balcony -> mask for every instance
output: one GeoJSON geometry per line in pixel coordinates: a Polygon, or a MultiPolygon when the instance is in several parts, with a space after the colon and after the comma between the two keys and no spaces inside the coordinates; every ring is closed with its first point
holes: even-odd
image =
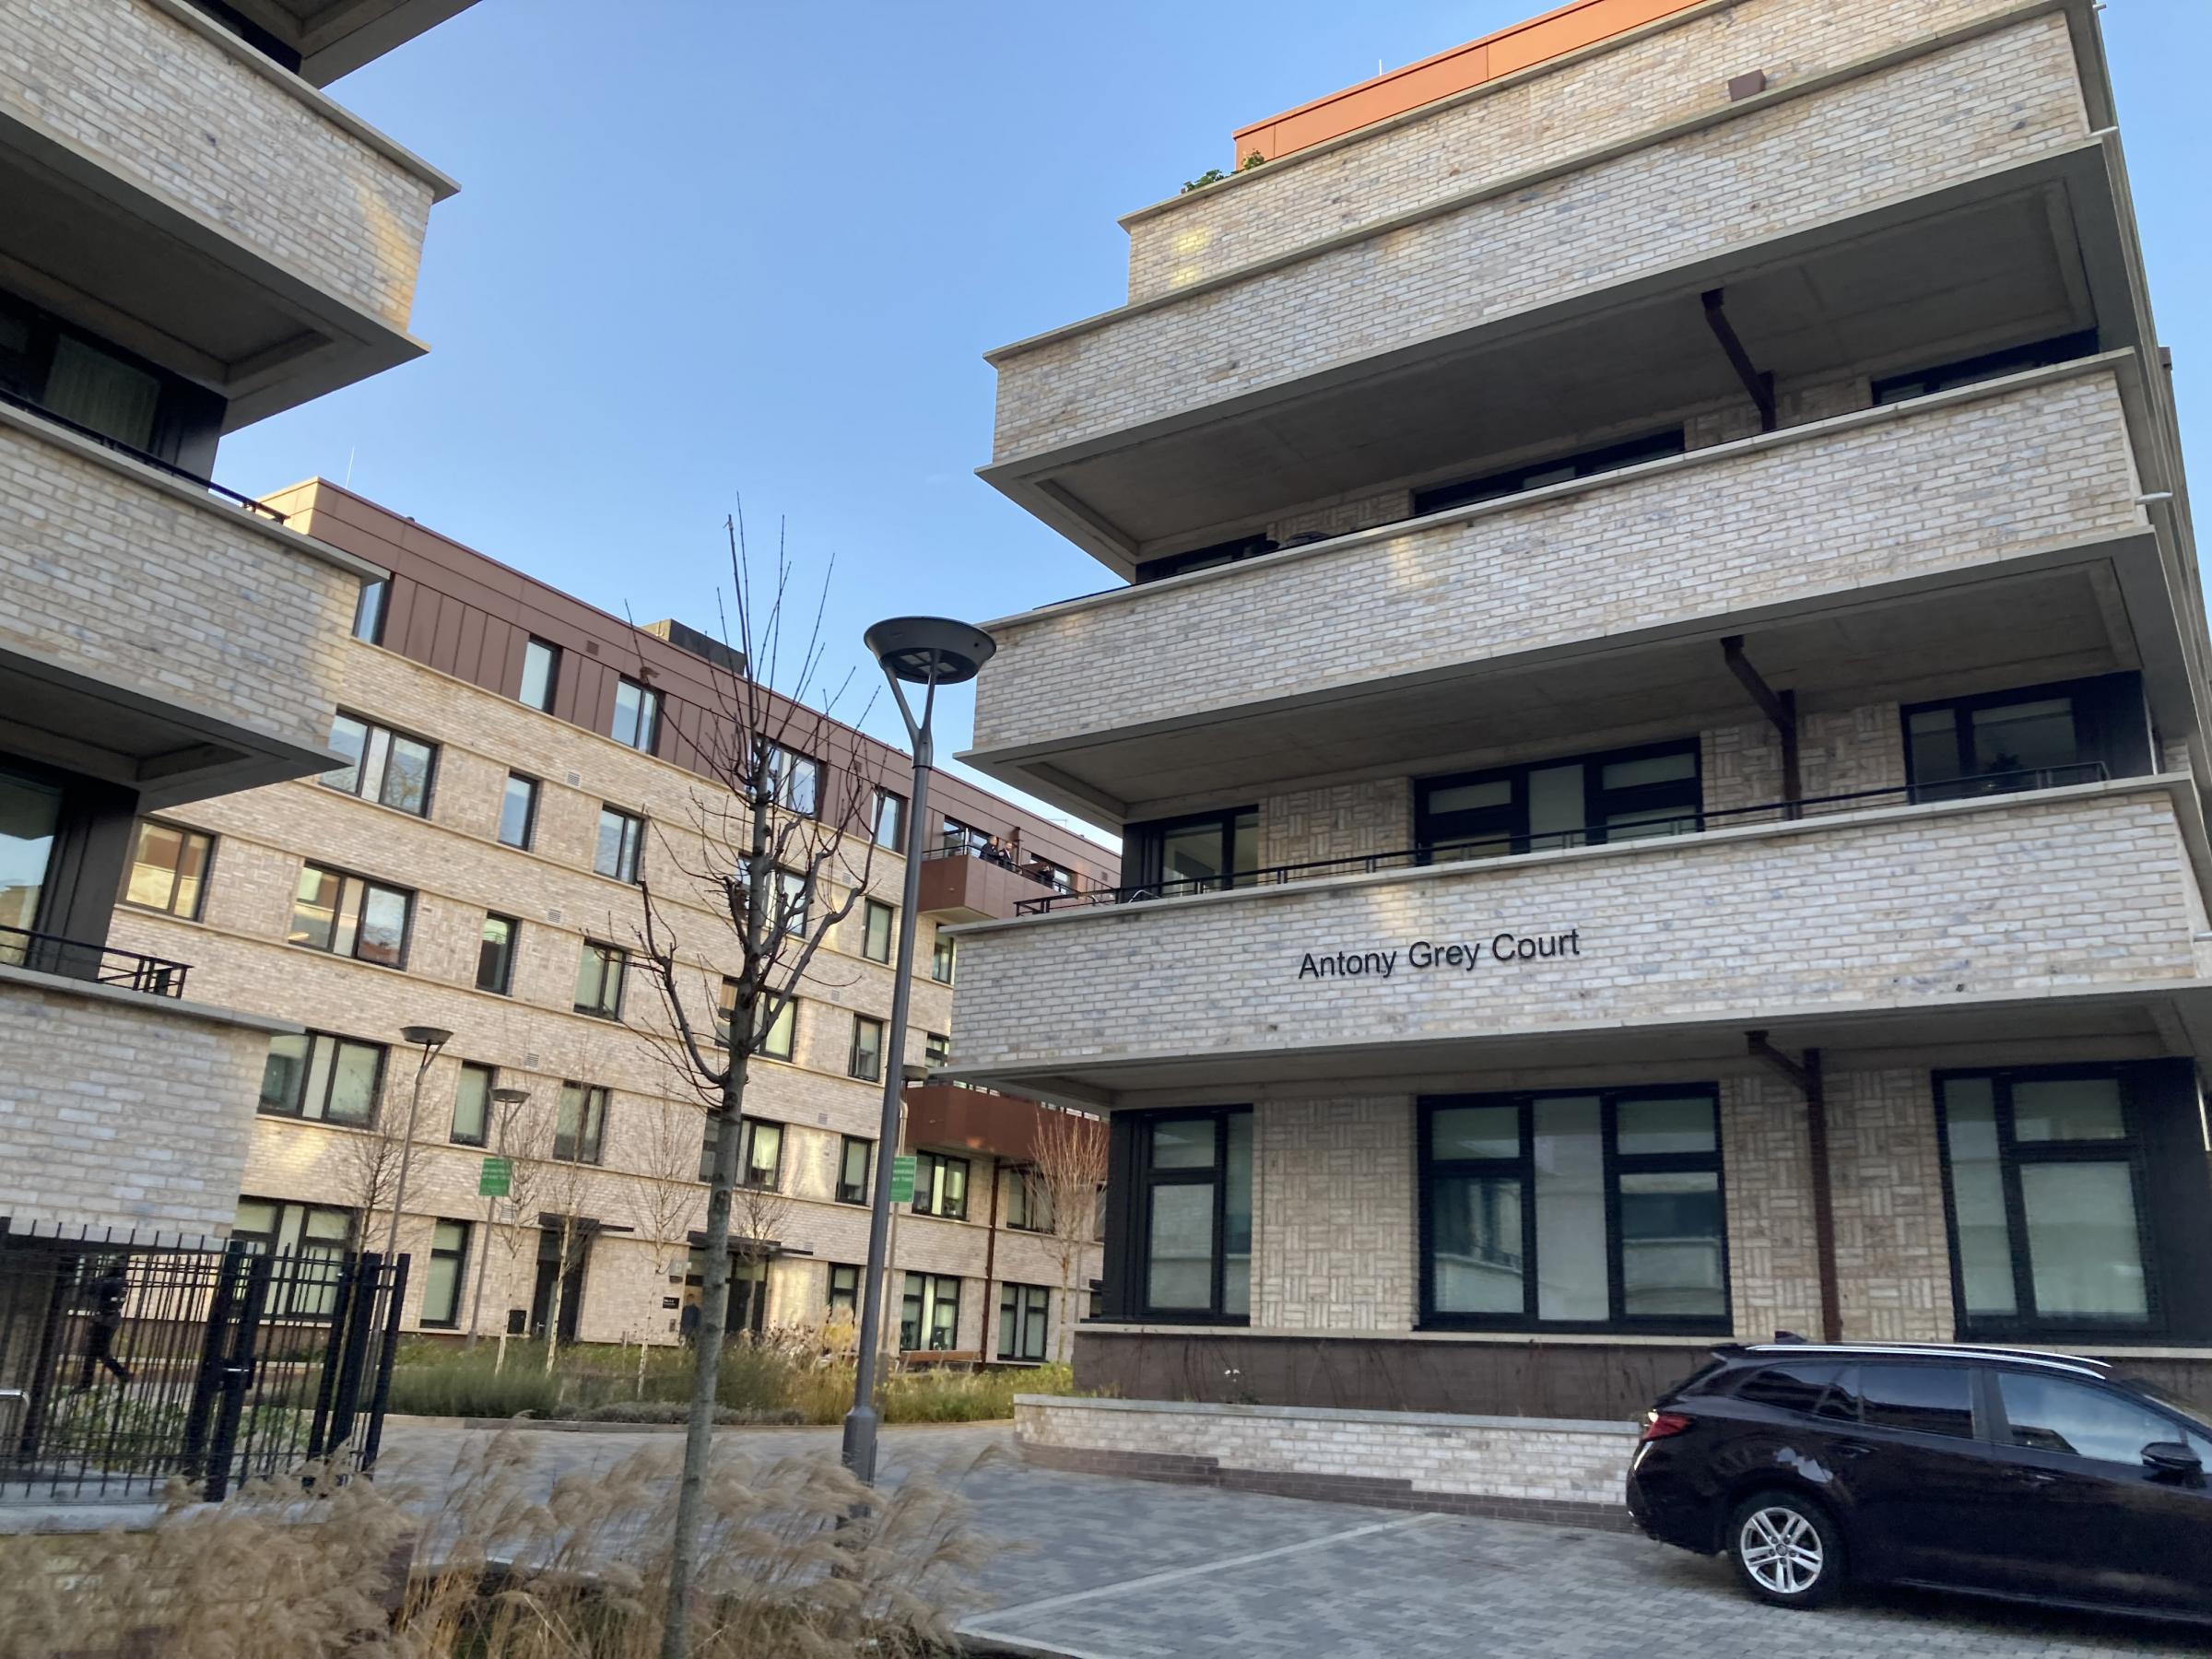
{"type": "Polygon", "coordinates": [[[375,567],[289,530],[264,513],[212,497],[205,488],[13,406],[0,404],[0,476],[11,498],[27,505],[0,527],[0,741],[9,752],[139,790],[143,807],[156,808],[324,770],[345,639],[361,580],[382,574],[375,567]]]}
{"type": "Polygon", "coordinates": [[[1020,919],[964,931],[957,1075],[1050,1098],[1113,1106],[1288,1093],[1510,1085],[1517,1069],[1628,1063],[1706,1068],[1742,1058],[1747,1028],[1769,1029],[1778,1041],[1842,1050],[2077,1036],[2136,1038],[2181,1026],[2212,1038],[2202,891],[2209,857],[2193,784],[2175,774],[1712,828],[1698,834],[1310,880],[1020,919]]]}
{"type": "Polygon", "coordinates": [[[964,845],[933,848],[924,853],[920,880],[919,907],[922,912],[941,922],[964,923],[1005,918],[1013,915],[1020,905],[1062,890],[1044,874],[1033,874],[1012,862],[964,845]]]}
{"type": "Polygon", "coordinates": [[[454,190],[453,182],[191,6],[167,0],[48,0],[9,8],[0,31],[0,254],[27,298],[227,396],[235,428],[418,356],[423,347],[406,333],[429,206],[454,190]]]}
{"type": "Polygon", "coordinates": [[[1505,733],[1533,747],[1646,718],[1683,728],[1757,717],[1716,641],[1737,633],[1770,680],[1810,702],[1922,694],[1935,671],[2028,683],[2057,674],[2141,667],[2171,734],[2193,731],[2195,678],[2174,595],[2194,593],[2194,571],[2160,548],[2139,497],[2137,456],[2149,418],[2134,355],[2114,353],[1828,420],[1045,608],[989,625],[999,650],[980,680],[971,762],[1006,782],[1099,821],[1125,821],[1264,794],[1291,780],[1418,771],[1439,756],[1481,752],[1505,733]]]}
{"type": "Polygon", "coordinates": [[[1047,1109],[1026,1098],[942,1083],[909,1085],[902,1093],[907,1108],[905,1137],[908,1147],[963,1148],[1014,1161],[1034,1159],[1040,1115],[1047,1109]]]}
{"type": "MultiPolygon", "coordinates": [[[[2065,16],[2014,14],[1971,25],[1983,30],[1899,63],[1893,46],[1829,42],[1830,65],[1740,103],[1707,106],[1723,76],[1685,102],[1680,63],[1655,71],[1631,94],[1671,118],[1594,132],[1574,153],[1499,151],[1545,129],[1541,114],[1447,128],[1449,111],[1346,148],[1277,164],[1164,213],[1195,251],[1188,282],[1140,272],[1143,299],[991,353],[1000,379],[990,482],[1125,576],[1140,560],[1251,533],[1300,503],[1327,504],[1477,470],[1467,462],[1620,428],[1656,410],[1724,406],[1747,394],[1708,325],[1699,296],[1716,287],[1757,369],[1798,386],[1960,358],[1990,346],[2099,327],[2108,347],[2142,344],[2120,191],[2087,111],[2101,96],[2084,78],[2065,16]],[[1446,147],[1410,160],[1404,147],[1427,131],[1446,147]]],[[[1796,35],[1823,29],[1800,7],[1771,61],[1796,59],[1796,35]]],[[[1553,123],[1577,132],[1582,106],[1553,123]]]]}

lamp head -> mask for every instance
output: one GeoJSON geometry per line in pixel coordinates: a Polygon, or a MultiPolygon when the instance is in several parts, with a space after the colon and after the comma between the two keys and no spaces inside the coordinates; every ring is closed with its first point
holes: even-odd
{"type": "Polygon", "coordinates": [[[972,679],[995,652],[995,643],[989,634],[970,625],[948,618],[908,616],[880,621],[866,631],[864,641],[893,679],[917,684],[953,685],[972,679]]]}
{"type": "Polygon", "coordinates": [[[508,1106],[519,1105],[527,1101],[531,1097],[530,1090],[508,1087],[491,1089],[491,1098],[497,1103],[508,1106]]]}
{"type": "Polygon", "coordinates": [[[453,1034],[450,1030],[420,1025],[411,1025],[404,1028],[401,1034],[407,1043],[431,1049],[441,1048],[452,1040],[453,1034]]]}

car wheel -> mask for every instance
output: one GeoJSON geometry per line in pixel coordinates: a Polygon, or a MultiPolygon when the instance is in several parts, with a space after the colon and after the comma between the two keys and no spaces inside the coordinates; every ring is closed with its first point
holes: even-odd
{"type": "Polygon", "coordinates": [[[1812,1500],[1784,1491],[1757,1493],[1737,1506],[1727,1526],[1727,1552],[1742,1583],[1756,1597],[1779,1606],[1810,1607],[1828,1602],[1842,1586],[1847,1571],[1840,1531],[1825,1509],[1812,1500]]]}

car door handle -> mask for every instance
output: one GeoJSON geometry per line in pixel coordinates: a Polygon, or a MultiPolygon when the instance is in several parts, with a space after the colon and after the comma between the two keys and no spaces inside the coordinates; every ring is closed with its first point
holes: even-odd
{"type": "Polygon", "coordinates": [[[2008,1477],[2015,1483],[2038,1488],[2048,1487],[2058,1483],[2062,1477],[2057,1473],[2040,1469],[2016,1467],[2008,1471],[2008,1477]]]}
{"type": "Polygon", "coordinates": [[[1853,1440],[1836,1441],[1832,1448],[1834,1455],[1842,1460],[1854,1460],[1871,1454],[1876,1449],[1871,1443],[1853,1440]]]}

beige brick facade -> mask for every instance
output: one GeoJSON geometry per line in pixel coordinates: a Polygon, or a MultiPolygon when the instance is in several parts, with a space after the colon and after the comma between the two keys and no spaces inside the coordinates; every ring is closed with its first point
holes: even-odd
{"type": "Polygon", "coordinates": [[[1253,1322],[1261,1328],[1304,1332],[1410,1330],[1414,1320],[1414,1214],[1406,1201],[1414,1169],[1414,1112],[1409,1097],[1271,1101],[1255,1114],[1253,1322]]]}

